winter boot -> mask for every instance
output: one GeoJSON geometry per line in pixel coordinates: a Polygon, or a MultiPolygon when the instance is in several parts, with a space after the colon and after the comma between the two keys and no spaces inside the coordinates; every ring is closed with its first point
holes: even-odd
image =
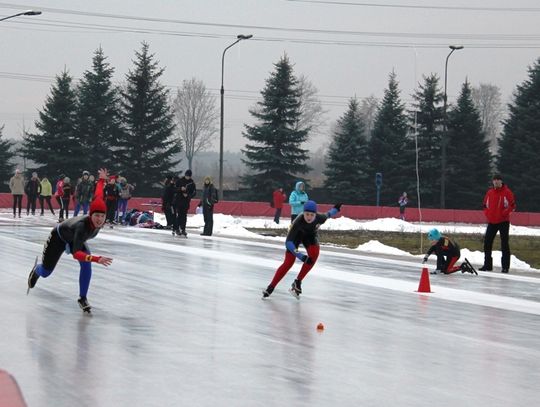
{"type": "Polygon", "coordinates": [[[481,271],[492,271],[493,267],[492,262],[492,258],[487,258],[489,259],[485,259],[484,264],[481,268],[478,269],[481,271]]]}
{"type": "Polygon", "coordinates": [[[268,285],[268,287],[264,290],[263,291],[263,296],[262,298],[264,299],[270,296],[274,290],[274,287],[272,285],[268,285]]]}
{"type": "Polygon", "coordinates": [[[38,257],[36,256],[35,262],[33,267],[28,277],[28,283],[27,296],[30,290],[30,289],[34,288],[36,283],[39,278],[39,274],[36,273],[38,257]]]}
{"type": "Polygon", "coordinates": [[[301,281],[297,279],[295,279],[291,286],[290,293],[298,299],[300,298],[300,294],[302,293],[301,285],[301,281]]]}
{"type": "Polygon", "coordinates": [[[78,300],[79,307],[83,310],[83,312],[91,313],[91,307],[86,297],[80,297],[78,300]]]}

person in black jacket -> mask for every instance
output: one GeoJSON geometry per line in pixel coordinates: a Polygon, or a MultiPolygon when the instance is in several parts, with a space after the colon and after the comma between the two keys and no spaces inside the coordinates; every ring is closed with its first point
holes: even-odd
{"type": "Polygon", "coordinates": [[[166,218],[167,225],[166,229],[172,229],[174,224],[174,215],[172,207],[174,196],[175,181],[179,180],[177,176],[167,175],[163,183],[163,188],[161,200],[162,200],[162,210],[166,218]]]}
{"type": "Polygon", "coordinates": [[[214,204],[218,202],[218,194],[217,190],[213,185],[211,177],[208,176],[204,178],[204,184],[203,188],[201,201],[198,205],[203,207],[204,229],[201,235],[206,236],[211,236],[213,232],[213,214],[214,204]]]}
{"type": "Polygon", "coordinates": [[[189,209],[191,199],[196,195],[196,185],[192,178],[192,172],[189,168],[185,173],[184,177],[178,179],[175,185],[175,194],[173,206],[175,218],[173,229],[173,234],[187,236],[186,230],[187,217],[187,213],[189,209]]]}
{"type": "Polygon", "coordinates": [[[101,199],[95,199],[90,206],[90,215],[72,218],[57,225],[51,232],[43,250],[42,263],[38,264],[37,259],[28,277],[28,293],[36,284],[39,277],[46,278],[53,272],[63,252],[67,250],[80,264],[79,289],[79,296],[78,303],[83,311],[90,312],[91,307],[88,302],[87,298],[92,272],[91,262],[95,262],[107,266],[111,264],[113,259],[105,256],[93,256],[85,242],[95,237],[105,222],[106,205],[101,199]]]}
{"type": "Polygon", "coordinates": [[[36,207],[36,201],[41,192],[41,186],[40,181],[36,172],[33,172],[30,180],[26,183],[25,188],[25,192],[27,196],[27,202],[26,213],[27,217],[30,213],[30,209],[32,215],[35,215],[36,207]]]}

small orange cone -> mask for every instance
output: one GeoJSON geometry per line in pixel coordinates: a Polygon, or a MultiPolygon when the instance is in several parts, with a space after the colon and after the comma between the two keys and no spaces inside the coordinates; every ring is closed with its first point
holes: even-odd
{"type": "Polygon", "coordinates": [[[431,293],[430,282],[428,269],[429,268],[425,267],[422,270],[422,272],[417,292],[424,293],[431,293]]]}
{"type": "Polygon", "coordinates": [[[319,323],[317,326],[317,330],[320,331],[324,330],[325,328],[323,323],[319,323]]]}

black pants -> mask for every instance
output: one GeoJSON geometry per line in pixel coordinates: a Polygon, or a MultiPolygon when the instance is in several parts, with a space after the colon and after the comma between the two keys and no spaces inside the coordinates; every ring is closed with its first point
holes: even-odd
{"type": "Polygon", "coordinates": [[[48,206],[50,210],[53,215],[55,214],[51,203],[51,196],[44,196],[40,195],[39,198],[40,206],[42,216],[44,213],[44,202],[46,201],[48,206]]]}
{"type": "Polygon", "coordinates": [[[68,219],[69,215],[69,209],[70,197],[64,198],[65,197],[60,197],[56,197],[58,203],[60,207],[59,215],[59,219],[68,219]]]}
{"type": "Polygon", "coordinates": [[[174,222],[173,229],[178,231],[180,230],[185,231],[187,222],[187,213],[189,209],[189,202],[181,201],[174,208],[174,222]]]}
{"type": "Polygon", "coordinates": [[[274,222],[277,224],[279,224],[281,214],[282,210],[282,208],[276,208],[274,218],[274,222]]]}
{"type": "Polygon", "coordinates": [[[115,219],[115,215],[117,208],[117,200],[106,200],[106,211],[107,209],[106,217],[106,221],[113,222],[115,219]]]}
{"type": "Polygon", "coordinates": [[[484,238],[484,253],[485,257],[484,264],[488,269],[492,269],[492,248],[494,239],[498,231],[500,233],[502,257],[501,262],[502,269],[509,269],[510,265],[510,256],[511,256],[509,244],[509,229],[510,223],[507,221],[495,224],[488,224],[484,238]]]}
{"type": "Polygon", "coordinates": [[[203,205],[203,217],[205,225],[204,224],[204,229],[203,234],[206,235],[211,236],[213,232],[213,204],[212,206],[208,205],[203,205]]]}
{"type": "Polygon", "coordinates": [[[22,193],[21,195],[17,194],[14,194],[13,197],[13,213],[14,217],[16,214],[16,210],[18,207],[18,213],[20,218],[22,206],[22,193]]]}
{"type": "Polygon", "coordinates": [[[175,220],[173,209],[171,204],[169,203],[163,203],[162,209],[166,218],[167,226],[168,227],[173,227],[174,225],[174,218],[175,220]]]}
{"type": "Polygon", "coordinates": [[[27,216],[30,212],[34,215],[35,214],[36,206],[37,195],[27,195],[27,203],[26,210],[27,216]]]}

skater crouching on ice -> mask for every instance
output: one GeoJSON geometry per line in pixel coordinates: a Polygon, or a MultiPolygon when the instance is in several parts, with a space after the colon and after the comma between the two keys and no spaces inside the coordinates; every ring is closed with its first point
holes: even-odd
{"type": "Polygon", "coordinates": [[[72,254],[74,259],[78,260],[80,264],[79,289],[80,296],[78,300],[79,305],[83,311],[90,312],[91,307],[88,302],[87,295],[90,283],[92,272],[91,262],[95,262],[108,267],[112,262],[112,258],[92,255],[86,244],[86,241],[95,237],[105,222],[106,205],[101,199],[95,199],[90,206],[90,215],[75,217],[65,221],[56,226],[51,232],[43,250],[42,264],[35,264],[28,277],[28,291],[36,285],[37,280],[41,277],[46,278],[52,273],[64,251],[72,254]]]}
{"type": "Polygon", "coordinates": [[[432,271],[431,274],[439,274],[437,273],[450,274],[457,271],[466,272],[473,274],[477,274],[473,267],[470,264],[467,259],[459,266],[455,266],[455,263],[460,259],[460,248],[455,242],[448,237],[444,236],[436,229],[433,229],[428,232],[428,239],[431,243],[431,246],[423,259],[423,264],[427,263],[429,256],[434,252],[437,256],[437,263],[436,270],[432,271]]]}
{"type": "Polygon", "coordinates": [[[333,217],[339,212],[342,204],[338,203],[325,214],[317,213],[317,204],[311,200],[305,203],[303,207],[303,213],[296,217],[290,229],[285,242],[286,250],[284,262],[277,270],[272,281],[263,292],[263,298],[270,296],[279,282],[283,278],[293,265],[297,258],[303,263],[300,271],[297,277],[294,281],[289,291],[298,299],[302,292],[301,285],[302,281],[315,264],[319,255],[319,245],[317,237],[317,232],[319,228],[328,218],[333,217]],[[301,243],[305,247],[307,254],[299,252],[298,248],[301,243]]]}

